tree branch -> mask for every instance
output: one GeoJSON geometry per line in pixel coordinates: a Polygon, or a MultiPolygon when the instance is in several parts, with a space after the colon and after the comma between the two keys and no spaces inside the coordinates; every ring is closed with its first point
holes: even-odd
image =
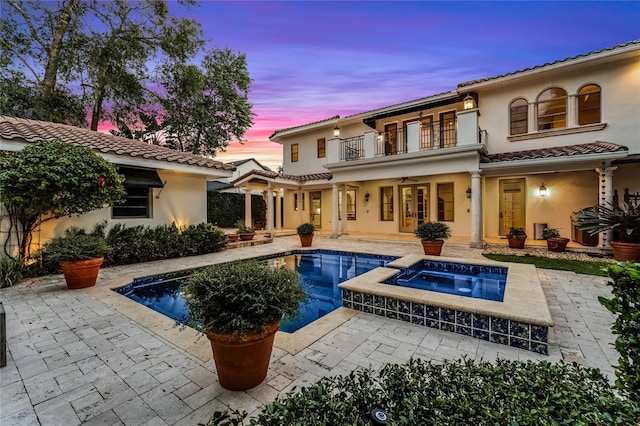
{"type": "Polygon", "coordinates": [[[8,2],[10,6],[12,6],[23,18],[25,22],[28,27],[32,37],[42,48],[46,50],[48,48],[40,38],[39,39],[38,33],[31,20],[28,14],[16,1],[12,0],[8,2]]]}

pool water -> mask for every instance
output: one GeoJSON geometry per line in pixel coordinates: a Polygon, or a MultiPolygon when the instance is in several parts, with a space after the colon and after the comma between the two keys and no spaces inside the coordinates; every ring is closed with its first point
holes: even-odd
{"type": "MultiPolygon", "coordinates": [[[[283,318],[280,325],[280,331],[293,332],[342,306],[342,291],[337,285],[380,266],[384,266],[398,257],[334,251],[315,250],[291,252],[257,259],[271,266],[294,269],[299,273],[301,285],[307,295],[305,301],[301,302],[297,316],[290,318],[283,318]]],[[[179,322],[188,322],[189,312],[182,294],[182,285],[189,276],[167,279],[159,276],[141,278],[126,286],[115,290],[127,297],[179,322]]]]}
{"type": "Polygon", "coordinates": [[[423,261],[413,267],[405,269],[385,283],[418,289],[462,296],[502,302],[504,298],[504,293],[506,284],[507,268],[497,267],[487,267],[449,262],[431,261],[423,261]]]}

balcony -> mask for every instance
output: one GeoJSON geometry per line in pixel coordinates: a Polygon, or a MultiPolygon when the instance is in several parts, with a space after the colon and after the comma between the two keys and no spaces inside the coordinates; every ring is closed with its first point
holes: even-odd
{"type": "Polygon", "coordinates": [[[445,150],[481,144],[486,134],[478,128],[477,109],[468,111],[458,111],[457,115],[446,121],[429,123],[412,122],[400,129],[383,132],[370,131],[358,136],[336,140],[337,143],[327,144],[327,159],[329,164],[352,161],[372,159],[391,156],[399,156],[416,153],[426,153],[438,150],[445,150]]]}

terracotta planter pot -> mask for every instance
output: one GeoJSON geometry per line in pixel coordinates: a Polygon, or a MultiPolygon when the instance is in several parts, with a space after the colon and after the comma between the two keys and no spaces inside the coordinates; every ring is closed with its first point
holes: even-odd
{"type": "Polygon", "coordinates": [[[253,233],[251,234],[239,234],[239,239],[242,241],[246,241],[251,240],[254,238],[255,234],[253,233]]]}
{"type": "Polygon", "coordinates": [[[427,240],[421,240],[422,245],[423,249],[425,255],[440,256],[444,241],[445,240],[437,240],[433,241],[427,240]]]}
{"type": "Polygon", "coordinates": [[[570,240],[569,238],[559,237],[555,238],[548,238],[547,241],[547,245],[548,251],[555,252],[563,252],[566,248],[567,245],[570,240]]]}
{"type": "Polygon", "coordinates": [[[516,237],[512,238],[507,238],[508,240],[508,244],[509,248],[519,249],[523,249],[525,244],[526,238],[527,237],[522,238],[516,237]]]}
{"type": "Polygon", "coordinates": [[[102,257],[96,259],[77,261],[60,261],[59,264],[64,274],[68,289],[79,289],[94,286],[97,280],[99,270],[103,262],[104,258],[102,257]]]}
{"type": "Polygon", "coordinates": [[[618,261],[623,261],[640,262],[640,243],[631,243],[615,242],[611,241],[610,244],[613,250],[613,258],[618,261]]]}
{"type": "Polygon", "coordinates": [[[279,326],[279,321],[268,327],[263,333],[239,337],[228,334],[222,334],[209,331],[206,333],[212,347],[213,355],[219,380],[221,386],[228,390],[239,391],[250,389],[260,384],[266,378],[275,335],[279,326]]]}
{"type": "Polygon", "coordinates": [[[227,234],[226,236],[228,240],[228,242],[234,242],[238,241],[238,234],[227,234]]]}
{"type": "Polygon", "coordinates": [[[312,235],[299,235],[300,240],[302,248],[303,247],[311,247],[314,234],[310,234],[312,235]]]}

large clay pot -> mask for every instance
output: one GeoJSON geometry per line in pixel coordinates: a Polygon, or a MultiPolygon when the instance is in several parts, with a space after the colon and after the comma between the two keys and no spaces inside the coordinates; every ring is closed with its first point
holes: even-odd
{"type": "Polygon", "coordinates": [[[94,286],[97,280],[99,270],[103,262],[104,258],[102,257],[96,259],[76,261],[60,261],[59,264],[64,274],[68,289],[79,289],[94,286]]]}
{"type": "Polygon", "coordinates": [[[302,248],[303,247],[311,247],[314,234],[310,234],[312,235],[299,235],[300,240],[302,248]]]}
{"type": "Polygon", "coordinates": [[[228,240],[228,242],[236,242],[238,239],[238,234],[227,234],[226,236],[228,240]]]}
{"type": "Polygon", "coordinates": [[[444,241],[445,240],[437,240],[433,241],[427,240],[421,240],[422,245],[423,249],[425,255],[440,256],[444,241]]]}
{"type": "Polygon", "coordinates": [[[509,248],[522,249],[524,248],[526,237],[523,238],[517,237],[508,238],[508,244],[509,248]]]}
{"type": "Polygon", "coordinates": [[[246,241],[254,239],[255,233],[250,233],[252,234],[239,234],[239,237],[241,241],[246,241]]]}
{"type": "Polygon", "coordinates": [[[555,252],[563,252],[566,248],[567,245],[570,240],[569,238],[559,237],[555,238],[548,238],[547,241],[547,245],[548,251],[555,252]]]}
{"type": "Polygon", "coordinates": [[[611,241],[610,244],[613,250],[613,256],[615,260],[619,261],[623,261],[640,262],[640,243],[631,243],[615,242],[611,241]]]}
{"type": "Polygon", "coordinates": [[[279,321],[268,327],[263,333],[238,337],[230,334],[207,331],[207,336],[210,341],[220,385],[228,390],[239,391],[250,389],[260,384],[267,375],[274,339],[279,326],[279,321]]]}

